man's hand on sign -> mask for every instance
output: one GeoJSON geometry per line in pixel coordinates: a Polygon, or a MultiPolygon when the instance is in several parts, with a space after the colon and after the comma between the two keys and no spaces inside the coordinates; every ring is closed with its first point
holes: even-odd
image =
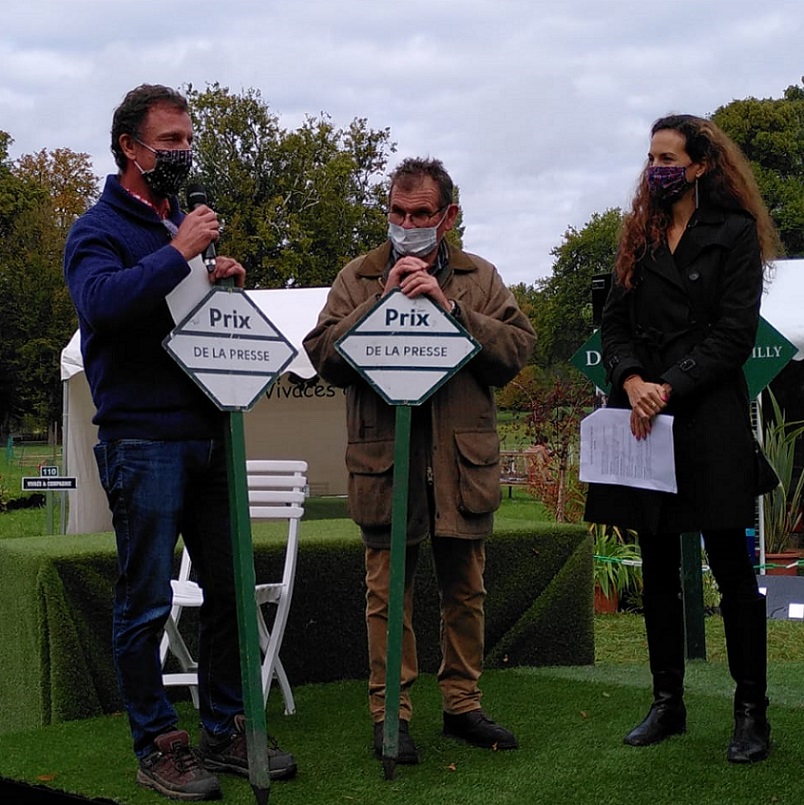
{"type": "Polygon", "coordinates": [[[437,278],[428,272],[428,263],[419,258],[409,255],[399,259],[391,269],[385,284],[384,294],[388,293],[394,288],[399,287],[407,297],[414,298],[424,295],[429,297],[447,311],[451,309],[451,303],[444,294],[438,283],[437,278]]]}
{"type": "Polygon", "coordinates": [[[210,282],[214,284],[218,280],[233,276],[236,288],[243,288],[244,286],[246,273],[245,268],[238,262],[232,258],[221,255],[217,255],[214,269],[209,275],[210,282]]]}

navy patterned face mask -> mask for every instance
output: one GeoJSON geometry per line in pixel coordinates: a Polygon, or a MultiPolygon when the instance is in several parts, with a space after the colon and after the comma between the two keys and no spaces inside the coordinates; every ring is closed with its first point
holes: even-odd
{"type": "Polygon", "coordinates": [[[140,144],[155,154],[155,165],[153,169],[145,171],[135,162],[140,170],[145,181],[153,192],[158,196],[165,197],[176,195],[189,174],[192,167],[192,149],[158,150],[138,140],[140,144]]]}
{"type": "Polygon", "coordinates": [[[661,203],[670,204],[677,200],[692,184],[686,180],[686,169],[690,166],[677,166],[651,166],[647,168],[646,173],[649,192],[654,199],[661,203]]]}

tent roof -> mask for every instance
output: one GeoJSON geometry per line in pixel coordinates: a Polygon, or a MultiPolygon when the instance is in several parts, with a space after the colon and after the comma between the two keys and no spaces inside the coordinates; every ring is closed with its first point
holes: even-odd
{"type": "Polygon", "coordinates": [[[804,359],[804,259],[787,259],[774,261],[761,302],[761,316],[797,347],[798,351],[793,359],[800,360],[804,359]]]}
{"type": "MultiPolygon", "coordinates": [[[[283,334],[299,352],[286,370],[306,379],[316,374],[302,346],[302,340],[315,325],[320,311],[324,306],[329,288],[300,288],[295,289],[261,290],[249,291],[248,294],[279,332],[283,334]]],[[[80,335],[77,330],[61,354],[61,380],[67,380],[74,375],[83,371],[83,362],[80,347],[80,335]]]]}
{"type": "MultiPolygon", "coordinates": [[[[299,352],[287,370],[305,378],[313,377],[315,372],[302,346],[303,337],[315,326],[319,313],[325,304],[328,287],[248,291],[249,295],[274,325],[299,352]]],[[[799,351],[794,357],[798,360],[804,359],[804,272],[804,259],[775,260],[761,303],[761,315],[795,345],[799,351]]],[[[79,333],[77,331],[62,352],[61,363],[61,376],[64,381],[83,370],[79,333]]]]}

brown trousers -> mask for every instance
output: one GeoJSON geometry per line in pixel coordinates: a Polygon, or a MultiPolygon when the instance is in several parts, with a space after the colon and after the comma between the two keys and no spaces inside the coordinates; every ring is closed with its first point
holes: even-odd
{"type": "MultiPolygon", "coordinates": [[[[485,562],[485,540],[477,540],[436,537],[431,542],[435,573],[439,591],[441,619],[440,636],[442,660],[437,677],[445,713],[459,714],[479,709],[481,694],[477,685],[482,671],[484,652],[484,602],[486,592],[483,581],[485,562]]],[[[378,722],[384,720],[388,598],[390,567],[390,550],[365,547],[366,580],[366,617],[370,668],[369,685],[369,703],[372,720],[378,722]]],[[[421,545],[412,545],[406,551],[405,584],[399,717],[410,721],[412,710],[410,690],[418,675],[416,640],[412,624],[413,582],[421,545]]]]}

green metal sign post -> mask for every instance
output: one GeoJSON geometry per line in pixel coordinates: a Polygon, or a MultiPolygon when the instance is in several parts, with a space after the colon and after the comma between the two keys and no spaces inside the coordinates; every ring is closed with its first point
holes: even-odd
{"type": "MultiPolygon", "coordinates": [[[[681,534],[681,572],[683,588],[687,658],[692,659],[706,659],[704,620],[703,589],[701,569],[701,538],[698,532],[681,534]]],[[[756,398],[797,352],[797,347],[764,319],[760,318],[753,352],[743,366],[751,400],[756,398]]],[[[600,331],[598,329],[571,358],[571,362],[605,394],[609,391],[602,359],[602,344],[600,331]]]]}
{"type": "Polygon", "coordinates": [[[681,534],[681,573],[684,609],[686,655],[688,659],[706,660],[705,626],[703,598],[703,578],[701,568],[701,536],[699,532],[690,532],[681,534]]]}
{"type": "Polygon", "coordinates": [[[383,744],[383,765],[385,780],[393,779],[398,752],[399,730],[399,715],[398,704],[400,696],[406,555],[410,441],[412,411],[411,406],[402,404],[395,408],[395,435],[390,566],[387,641],[385,701],[383,744]]]}
{"type": "Polygon", "coordinates": [[[244,291],[234,288],[233,280],[221,280],[174,329],[162,344],[170,355],[220,409],[227,412],[225,440],[234,576],[249,776],[258,805],[267,805],[270,793],[270,778],[255,589],[256,584],[247,482],[243,413],[251,408],[291,362],[298,352],[276,329],[244,291]]]}
{"type": "Polygon", "coordinates": [[[231,412],[227,415],[226,445],[227,476],[230,493],[230,525],[233,548],[233,558],[238,630],[249,772],[249,779],[257,801],[261,805],[268,803],[270,788],[269,762],[267,750],[267,732],[261,676],[261,659],[254,588],[256,584],[245,465],[245,446],[243,413],[231,412]]]}
{"type": "Polygon", "coordinates": [[[407,536],[407,519],[412,406],[422,404],[480,350],[480,346],[458,322],[427,297],[410,299],[396,289],[385,296],[337,342],[336,349],[389,405],[395,406],[395,432],[385,689],[383,740],[383,768],[386,781],[394,778],[399,742],[399,699],[400,695],[407,536]]]}

